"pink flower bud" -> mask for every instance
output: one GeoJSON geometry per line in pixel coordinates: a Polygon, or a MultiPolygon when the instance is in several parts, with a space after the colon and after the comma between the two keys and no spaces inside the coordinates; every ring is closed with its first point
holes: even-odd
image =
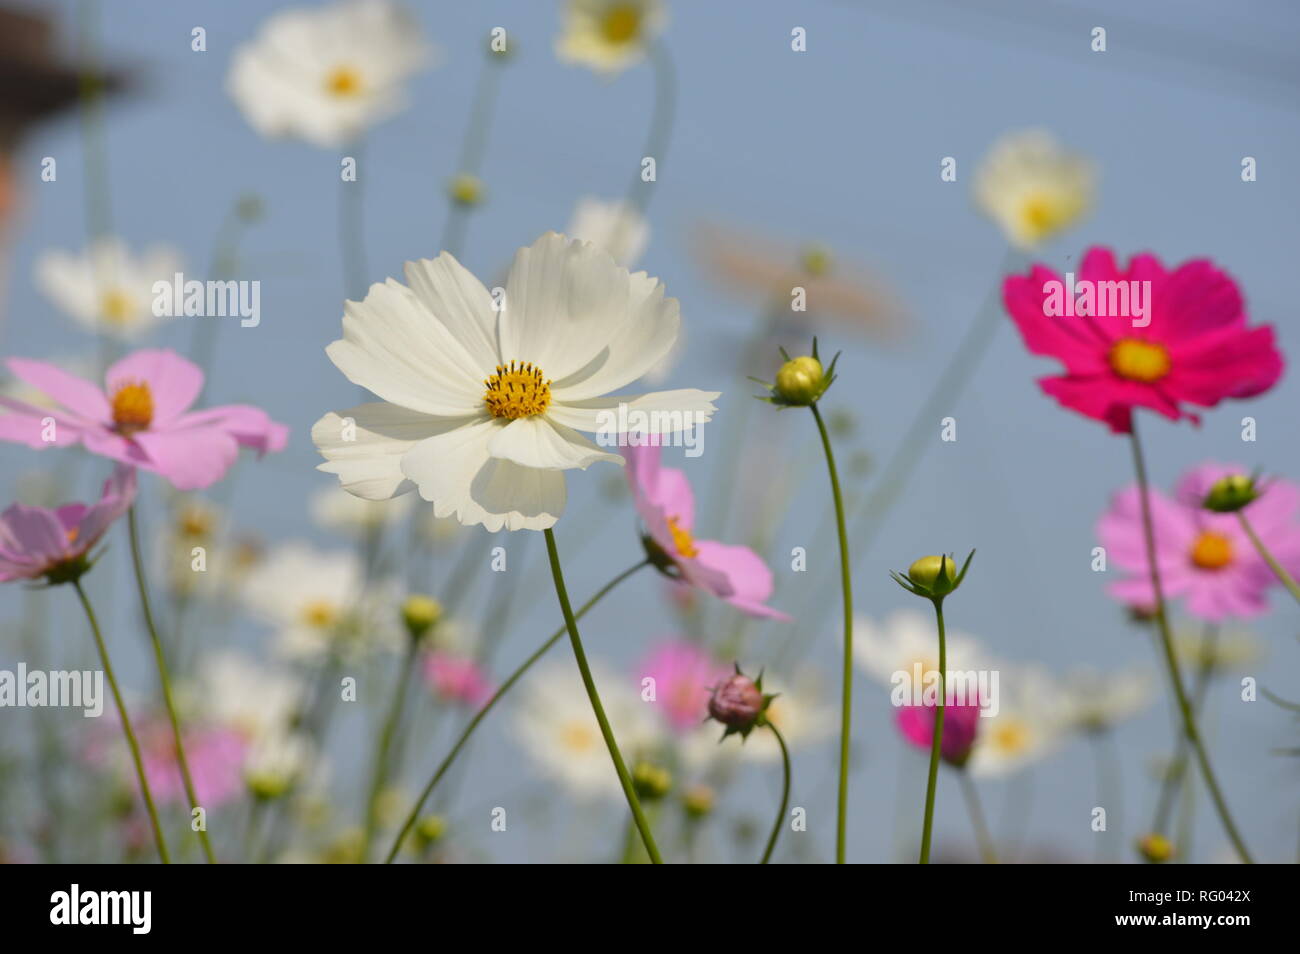
{"type": "Polygon", "coordinates": [[[736,673],[714,687],[708,706],[710,716],[719,722],[729,727],[741,729],[751,726],[758,717],[763,708],[763,694],[751,679],[741,674],[736,673]]]}

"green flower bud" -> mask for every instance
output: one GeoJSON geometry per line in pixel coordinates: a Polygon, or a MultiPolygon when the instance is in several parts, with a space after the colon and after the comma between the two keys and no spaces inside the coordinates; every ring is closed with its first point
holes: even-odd
{"type": "Polygon", "coordinates": [[[941,572],[948,578],[955,579],[956,575],[956,567],[952,557],[931,555],[918,559],[908,568],[907,575],[910,580],[918,585],[933,589],[940,580],[941,572]]]}
{"type": "Polygon", "coordinates": [[[813,277],[820,277],[828,274],[832,266],[832,259],[829,249],[822,245],[815,244],[805,248],[801,256],[801,264],[806,273],[813,277]]]}
{"type": "Polygon", "coordinates": [[[1174,847],[1171,841],[1164,836],[1157,833],[1153,833],[1145,836],[1137,841],[1137,850],[1146,862],[1158,864],[1169,861],[1174,855],[1174,847]]]}
{"type": "Polygon", "coordinates": [[[402,619],[413,640],[420,640],[440,621],[444,610],[438,600],[424,594],[413,594],[403,602],[401,610],[402,619]]]}
{"type": "Polygon", "coordinates": [[[448,185],[448,194],[452,201],[461,206],[471,207],[480,203],[484,196],[484,185],[480,179],[468,173],[462,173],[453,177],[448,185]]]}
{"type": "Polygon", "coordinates": [[[715,799],[715,791],[707,785],[698,784],[690,787],[683,795],[683,807],[688,817],[697,820],[708,816],[712,812],[715,799]]]}
{"type": "Polygon", "coordinates": [[[1221,513],[1233,513],[1241,510],[1258,498],[1260,494],[1252,477],[1242,474],[1233,474],[1220,479],[1213,484],[1202,504],[1206,509],[1221,513]]]}
{"type": "Polygon", "coordinates": [[[290,788],[291,779],[282,773],[268,772],[253,772],[248,775],[246,782],[250,793],[256,800],[271,801],[284,796],[290,788]]]}
{"type": "Polygon", "coordinates": [[[665,768],[643,760],[635,764],[632,771],[632,779],[634,787],[639,797],[649,800],[654,800],[662,798],[670,792],[672,785],[672,777],[670,772],[665,768]]]}
{"type": "Polygon", "coordinates": [[[438,815],[426,815],[418,820],[414,830],[419,849],[423,850],[441,839],[447,831],[447,823],[445,817],[438,815]]]}

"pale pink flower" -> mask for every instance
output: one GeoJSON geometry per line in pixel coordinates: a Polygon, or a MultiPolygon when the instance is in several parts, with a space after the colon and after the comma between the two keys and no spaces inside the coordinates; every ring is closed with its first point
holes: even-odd
{"type": "Polygon", "coordinates": [[[435,694],[446,700],[478,706],[487,701],[493,691],[490,683],[476,662],[472,658],[458,656],[443,650],[435,650],[427,655],[424,661],[423,672],[427,684],[435,694]]]}
{"type": "Polygon", "coordinates": [[[658,645],[642,662],[638,669],[639,678],[654,678],[655,700],[674,732],[684,733],[698,726],[707,716],[711,687],[728,677],[729,670],[701,648],[685,641],[676,640],[658,645]]]}

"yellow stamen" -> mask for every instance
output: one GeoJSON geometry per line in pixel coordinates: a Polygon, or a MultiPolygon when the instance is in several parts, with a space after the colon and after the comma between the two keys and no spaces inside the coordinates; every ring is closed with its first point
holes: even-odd
{"type": "Polygon", "coordinates": [[[692,534],[679,524],[679,518],[671,515],[667,520],[668,527],[673,539],[674,546],[678,554],[683,557],[690,558],[696,557],[699,551],[695,545],[692,534]]]}
{"type": "Polygon", "coordinates": [[[522,363],[511,361],[509,365],[498,365],[494,374],[483,381],[486,387],[485,404],[493,416],[513,420],[542,414],[551,402],[550,381],[543,378],[541,370],[530,363],[522,363]]]}
{"type": "Polygon", "coordinates": [[[1017,753],[1026,748],[1029,740],[1029,732],[1023,724],[1018,722],[1007,722],[997,727],[992,734],[992,741],[995,747],[1006,753],[1017,753]]]}
{"type": "Polygon", "coordinates": [[[612,6],[605,12],[600,24],[601,35],[607,42],[617,45],[623,45],[634,41],[640,33],[642,16],[639,6],[634,3],[620,3],[612,6]]]}
{"type": "Polygon", "coordinates": [[[561,732],[561,742],[564,748],[574,752],[584,752],[593,748],[596,740],[594,734],[590,728],[583,724],[571,723],[562,727],[561,732]]]}
{"type": "Polygon", "coordinates": [[[341,65],[332,70],[326,78],[326,89],[331,95],[342,98],[358,95],[362,89],[362,79],[360,73],[355,69],[349,66],[341,65]]]}
{"type": "Polygon", "coordinates": [[[1193,545],[1191,552],[1192,563],[1201,569],[1212,570],[1219,570],[1231,563],[1234,555],[1232,541],[1221,534],[1206,530],[1198,536],[1193,545]]]}
{"type": "Polygon", "coordinates": [[[130,321],[133,311],[132,299],[119,289],[109,289],[102,294],[100,304],[101,315],[109,324],[121,326],[126,324],[130,321]]]}
{"type": "Polygon", "coordinates": [[[152,395],[147,382],[132,382],[128,381],[120,385],[112,397],[111,408],[115,430],[122,436],[128,436],[147,429],[151,425],[154,408],[152,395]]]}
{"type": "Polygon", "coordinates": [[[338,612],[335,605],[325,600],[318,600],[308,603],[302,610],[302,617],[305,623],[315,628],[323,629],[328,628],[334,624],[338,617],[338,612]]]}
{"type": "Polygon", "coordinates": [[[1110,350],[1109,361],[1112,368],[1120,377],[1145,383],[1152,383],[1165,377],[1170,372],[1170,360],[1167,351],[1159,344],[1135,338],[1123,338],[1116,342],[1110,350]]]}

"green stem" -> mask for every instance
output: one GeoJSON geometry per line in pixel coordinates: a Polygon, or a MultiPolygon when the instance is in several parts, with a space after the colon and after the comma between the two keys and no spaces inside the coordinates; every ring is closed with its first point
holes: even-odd
{"type": "Polygon", "coordinates": [[[366,802],[366,812],[361,857],[363,864],[368,857],[378,823],[378,804],[385,780],[395,731],[401,716],[419,647],[417,640],[411,639],[401,666],[391,706],[383,724],[377,745],[371,781],[366,802]]]}
{"type": "MultiPolygon", "coordinates": [[[[154,619],[148,594],[140,545],[136,507],[133,505],[128,511],[128,524],[133,565],[143,614],[152,644],[163,697],[174,738],[177,758],[193,820],[193,810],[199,807],[183,743],[181,727],[175,706],[163,650],[154,619]]],[[[207,834],[206,823],[197,832],[208,864],[215,864],[216,860],[207,834]]]]}
{"type": "MultiPolygon", "coordinates": [[[[447,772],[478,726],[497,703],[532,666],[564,636],[567,627],[563,626],[558,629],[506,679],[491,697],[467,724],[450,751],[437,768],[414,805],[387,856],[385,863],[392,863],[399,852],[402,844],[415,824],[422,809],[438,784],[447,772]]],[[[575,620],[581,618],[598,602],[619,584],[647,565],[649,561],[641,561],[614,577],[581,606],[575,615],[575,620]]]]}
{"type": "MultiPolygon", "coordinates": [[[[649,58],[654,76],[655,92],[651,119],[641,159],[652,156],[655,160],[656,183],[667,154],[675,117],[677,95],[676,76],[673,64],[664,45],[660,43],[650,45],[649,58]]],[[[641,177],[641,163],[639,159],[636,171],[631,179],[625,201],[643,215],[647,207],[652,191],[641,177]]]]}
{"type": "Polygon", "coordinates": [[[1139,486],[1143,526],[1148,564],[1156,601],[1155,612],[1165,664],[1174,691],[1186,738],[1194,751],[1203,777],[1223,827],[1238,854],[1245,863],[1254,863],[1233,820],[1212,769],[1196,723],[1196,719],[1181,678],[1169,625],[1157,559],[1155,535],[1149,499],[1149,486],[1142,448],[1134,420],[1130,436],[1136,475],[1139,486]]]}
{"type": "Polygon", "coordinates": [[[933,600],[936,613],[939,649],[938,666],[939,682],[926,792],[922,839],[919,864],[928,864],[930,856],[934,807],[937,787],[938,768],[940,760],[946,701],[946,635],[941,598],[933,600]]]}
{"type": "Polygon", "coordinates": [[[776,738],[781,750],[783,767],[783,785],[780,806],[762,858],[759,864],[768,864],[773,853],[779,835],[784,825],[788,806],[791,783],[791,763],[787,745],[776,725],[770,722],[763,723],[771,730],[776,738]]]}
{"type": "Polygon", "coordinates": [[[1247,517],[1243,509],[1236,513],[1240,523],[1244,531],[1262,557],[1279,580],[1296,600],[1300,603],[1300,586],[1291,574],[1278,562],[1259,537],[1247,517]]]}
{"type": "Polygon", "coordinates": [[[957,772],[976,836],[981,857],[984,864],[997,864],[998,860],[992,839],[983,814],[975,784],[968,771],[961,767],[957,772]]]}
{"type": "Polygon", "coordinates": [[[852,639],[853,614],[849,548],[842,494],[829,434],[818,406],[814,403],[810,407],[818,428],[827,463],[835,510],[839,543],[842,597],[843,601],[843,644],[840,753],[837,814],[836,864],[845,864],[850,746],[852,680],[853,668],[852,639]]]}
{"type": "Polygon", "coordinates": [[[576,622],[564,582],[560,561],[552,529],[547,528],[544,532],[556,591],[569,635],[575,658],[595,716],[621,784],[631,813],[652,863],[657,864],[663,863],[648,822],[645,817],[630,776],[618,747],[597,690],[581,641],[576,622]]]}
{"type": "Polygon", "coordinates": [[[79,581],[74,581],[73,585],[85,612],[112,692],[140,785],[141,792],[148,813],[156,844],[162,863],[170,865],[170,859],[151,792],[143,765],[138,743],[132,727],[95,613],[79,581]]]}
{"type": "MultiPolygon", "coordinates": [[[[1185,733],[1179,732],[1173,757],[1162,782],[1152,827],[1152,833],[1164,835],[1169,831],[1170,820],[1177,796],[1185,780],[1188,766],[1187,738],[1185,733]]],[[[1221,629],[1217,624],[1207,623],[1199,649],[1200,657],[1192,690],[1191,699],[1193,711],[1198,721],[1204,712],[1205,702],[1214,668],[1214,652],[1221,629]]]]}

